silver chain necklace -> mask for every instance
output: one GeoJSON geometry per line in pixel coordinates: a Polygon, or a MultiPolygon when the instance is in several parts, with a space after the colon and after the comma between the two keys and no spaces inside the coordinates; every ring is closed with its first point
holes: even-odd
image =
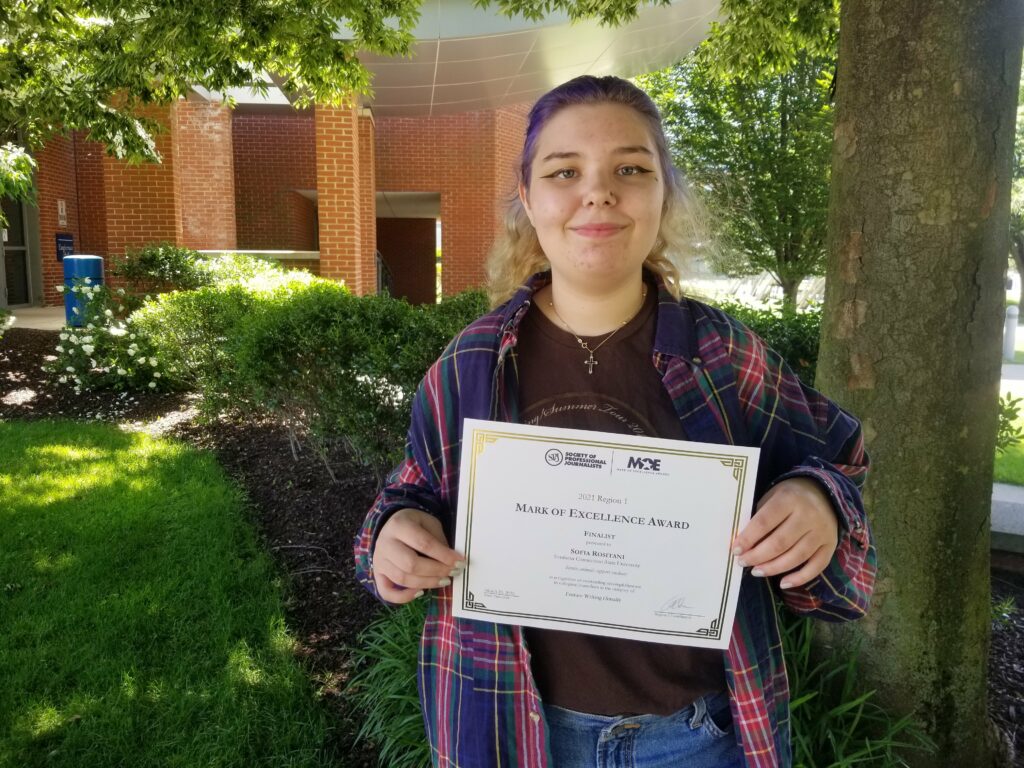
{"type": "Polygon", "coordinates": [[[582,363],[588,367],[588,374],[592,375],[594,367],[598,362],[594,356],[595,353],[633,319],[637,316],[643,308],[647,293],[647,287],[646,282],[642,288],[641,302],[639,308],[593,348],[578,334],[574,331],[559,313],[553,302],[553,298],[548,300],[549,305],[556,316],[575,339],[582,349],[588,353],[588,358],[582,363]]]}

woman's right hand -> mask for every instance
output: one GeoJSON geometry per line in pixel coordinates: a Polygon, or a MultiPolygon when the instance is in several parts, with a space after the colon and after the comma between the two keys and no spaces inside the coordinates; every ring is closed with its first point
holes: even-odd
{"type": "Polygon", "coordinates": [[[444,587],[451,583],[451,579],[465,564],[464,557],[448,547],[440,520],[420,510],[405,508],[394,513],[380,531],[372,554],[373,574],[378,593],[385,601],[396,604],[407,603],[422,595],[426,589],[444,587]]]}

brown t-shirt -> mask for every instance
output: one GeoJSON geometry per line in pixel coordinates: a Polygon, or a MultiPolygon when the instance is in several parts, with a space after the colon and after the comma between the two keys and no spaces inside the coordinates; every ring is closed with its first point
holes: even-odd
{"type": "MultiPolygon", "coordinates": [[[[536,308],[530,310],[521,323],[517,352],[521,422],[528,424],[594,430],[684,440],[681,424],[651,359],[655,330],[656,290],[649,286],[647,299],[639,314],[594,353],[597,364],[590,375],[586,363],[588,356],[573,336],[555,325],[536,308]]],[[[555,630],[525,628],[526,640],[531,653],[531,668],[544,702],[566,708],[598,715],[669,714],[692,703],[699,695],[726,689],[723,652],[555,630]]],[[[592,350],[606,337],[584,338],[592,350]]]]}

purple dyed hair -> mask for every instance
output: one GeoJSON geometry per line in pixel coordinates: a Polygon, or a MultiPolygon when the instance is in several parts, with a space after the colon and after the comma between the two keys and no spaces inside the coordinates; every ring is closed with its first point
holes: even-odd
{"type": "Polygon", "coordinates": [[[531,169],[540,133],[549,121],[564,108],[579,105],[618,104],[631,108],[643,118],[656,147],[658,158],[669,196],[680,184],[678,172],[673,164],[662,125],[660,112],[649,96],[642,90],[628,81],[614,76],[597,77],[585,75],[573,79],[556,87],[545,94],[536,102],[530,111],[519,168],[519,180],[528,190],[531,169]]]}

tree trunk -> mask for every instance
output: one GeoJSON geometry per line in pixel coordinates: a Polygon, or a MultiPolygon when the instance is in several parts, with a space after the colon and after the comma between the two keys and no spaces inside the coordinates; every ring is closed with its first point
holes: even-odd
{"type": "Polygon", "coordinates": [[[882,702],[900,714],[915,711],[940,749],[933,755],[909,754],[910,765],[984,768],[994,764],[994,747],[986,710],[986,669],[990,615],[989,532],[1009,216],[1010,175],[1024,22],[1020,0],[857,0],[842,3],[835,139],[830,203],[828,276],[817,382],[821,388],[862,419],[874,467],[864,492],[880,554],[873,610],[864,621],[832,630],[825,638],[844,643],[860,640],[865,687],[877,689],[882,702]]]}
{"type": "Polygon", "coordinates": [[[783,312],[795,312],[797,307],[798,293],[801,281],[798,279],[782,279],[781,286],[783,293],[783,312]]]}

